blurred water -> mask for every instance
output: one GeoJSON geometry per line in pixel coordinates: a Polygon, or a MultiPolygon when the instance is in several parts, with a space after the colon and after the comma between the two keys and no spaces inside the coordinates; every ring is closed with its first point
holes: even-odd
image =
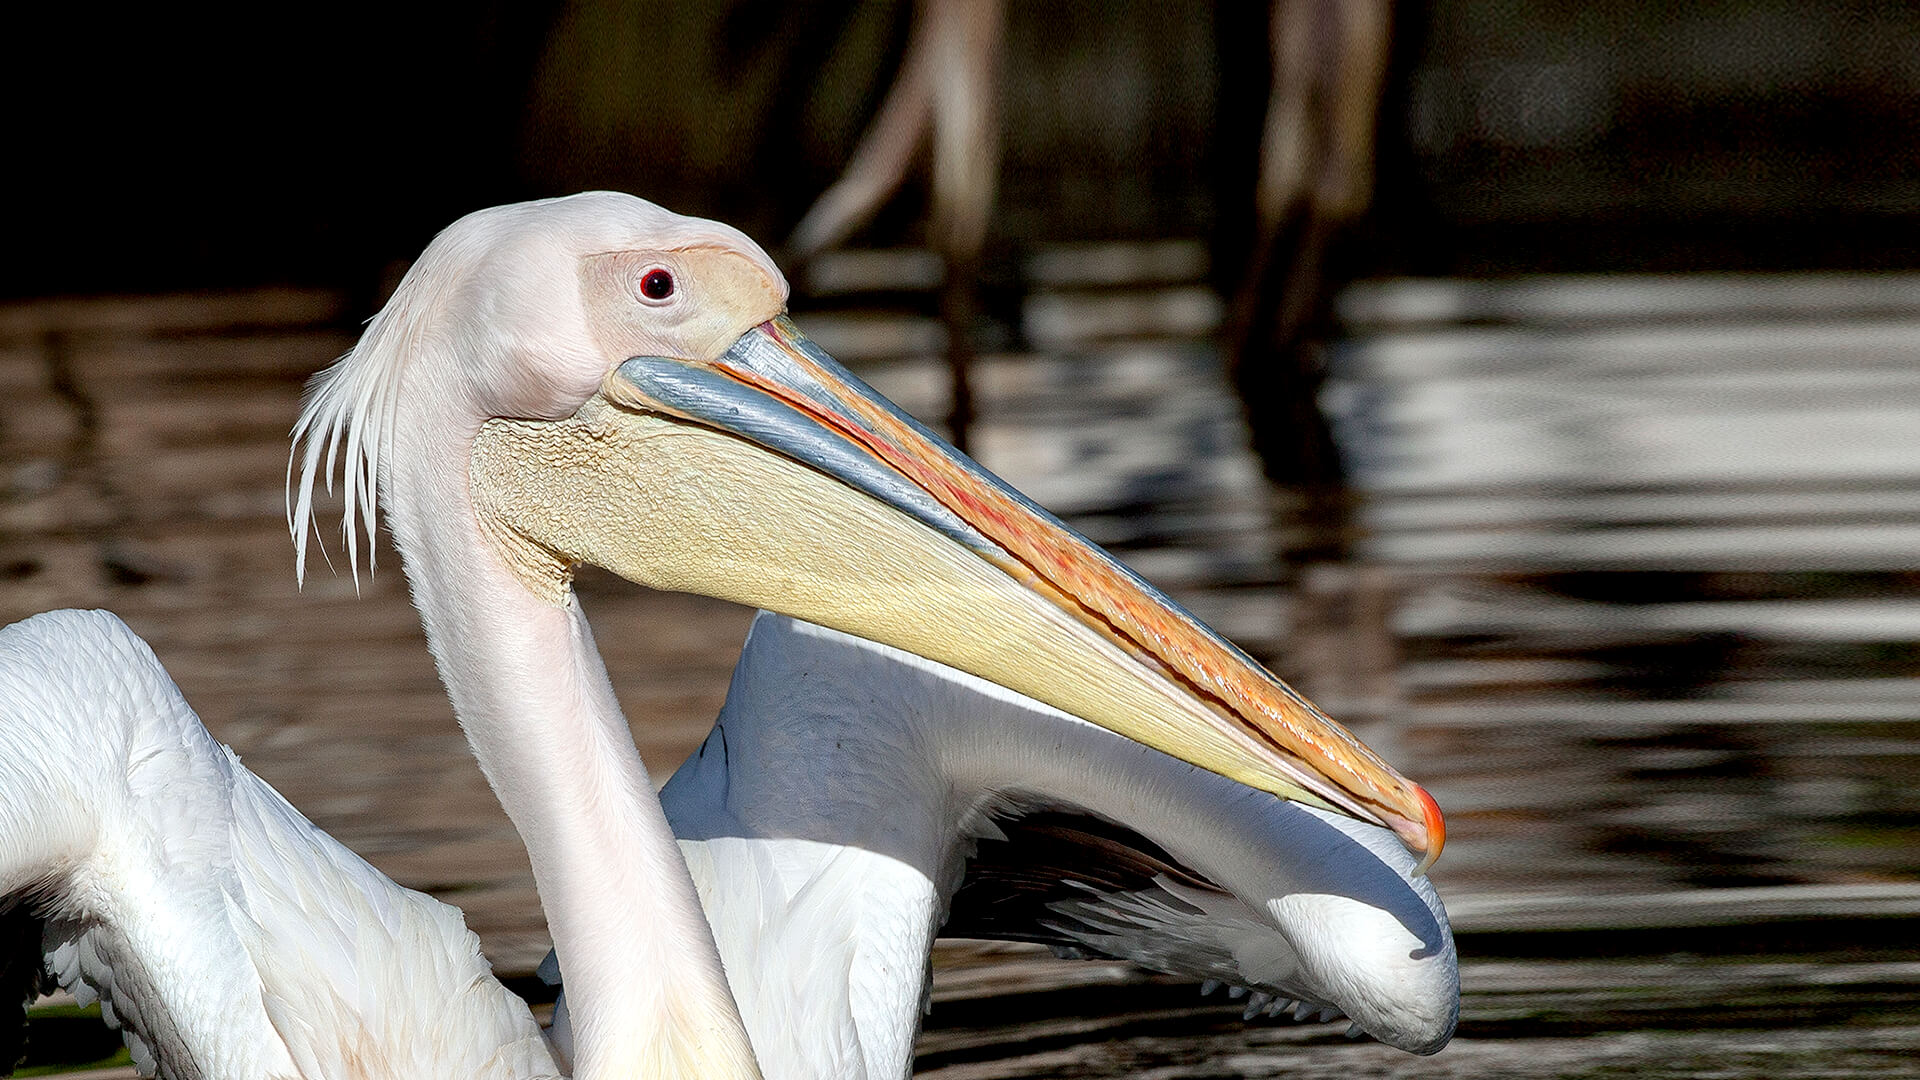
{"type": "MultiPolygon", "coordinates": [[[[1407,727],[1476,745],[1454,812],[1559,826],[1555,847],[1608,867],[1597,879],[1532,846],[1557,881],[1629,888],[1915,882],[1920,859],[1920,562],[1920,296],[1911,277],[1665,278],[1389,283],[1355,291],[1346,301],[1359,333],[1341,351],[1327,397],[1362,491],[1360,559],[1392,567],[1401,586],[1393,622],[1407,727]],[[1552,794],[1492,787],[1530,766],[1560,775],[1552,794]]],[[[1517,835],[1499,850],[1511,862],[1517,835]]]]}
{"type": "MultiPolygon", "coordinates": [[[[1242,1024],[1239,1007],[1109,965],[1057,961],[1022,949],[943,946],[921,1066],[935,1076],[1600,1075],[1912,1075],[1920,912],[1920,465],[1920,282],[1906,278],[1635,279],[1385,283],[1351,293],[1325,399],[1357,484],[1350,520],[1330,526],[1262,482],[1209,335],[1220,315],[1194,246],[1047,250],[1028,269],[1033,288],[977,372],[979,456],[1293,681],[1432,790],[1449,812],[1450,845],[1434,874],[1460,929],[1466,992],[1461,1040],[1433,1061],[1339,1039],[1339,1025],[1242,1024]]],[[[546,946],[523,856],[454,729],[390,553],[361,589],[320,567],[297,593],[281,513],[286,443],[301,381],[351,342],[352,317],[327,293],[255,293],[0,308],[0,619],[57,606],[112,606],[152,641],[212,728],[306,812],[398,879],[462,905],[503,972],[525,972],[546,946]]],[[[588,575],[581,589],[647,761],[662,777],[707,731],[748,613],[588,575]]],[[[798,321],[892,397],[926,417],[945,413],[939,328],[914,290],[875,297],[855,264],[798,321]]]]}
{"type": "MultiPolygon", "coordinates": [[[[1920,866],[1920,432],[1920,286],[1908,278],[1701,278],[1388,283],[1357,289],[1344,300],[1354,335],[1338,346],[1324,398],[1358,495],[1342,561],[1310,561],[1295,503],[1261,483],[1238,413],[1183,287],[1042,290],[1025,308],[1042,350],[989,357],[981,366],[981,459],[1070,519],[1373,739],[1442,797],[1455,828],[1439,877],[1458,892],[1648,892],[1697,886],[1914,884],[1920,866]]],[[[944,378],[932,357],[868,360],[874,383],[925,415],[941,414],[944,378]]],[[[921,343],[935,330],[903,315],[898,340],[921,343]]],[[[879,321],[864,315],[868,351],[879,321]]]]}
{"type": "MultiPolygon", "coordinates": [[[[1920,327],[1920,278],[1823,276],[1379,282],[1342,299],[1351,336],[1336,346],[1323,399],[1356,490],[1351,516],[1331,544],[1297,502],[1261,483],[1214,350],[1192,337],[1203,319],[1184,286],[1064,282],[1026,302],[1028,352],[989,358],[980,372],[982,460],[1048,502],[1296,683],[1437,794],[1450,819],[1449,851],[1435,872],[1462,934],[1466,995],[1462,1040],[1436,1062],[1416,1062],[1317,1031],[1247,1029],[1235,1008],[1164,994],[1073,989],[978,1006],[978,1028],[935,1012],[921,1062],[939,1076],[1114,1075],[1881,1075],[1916,1072],[1920,894],[1920,327]]],[[[941,415],[941,373],[929,359],[877,366],[874,381],[928,415],[941,415]]]]}

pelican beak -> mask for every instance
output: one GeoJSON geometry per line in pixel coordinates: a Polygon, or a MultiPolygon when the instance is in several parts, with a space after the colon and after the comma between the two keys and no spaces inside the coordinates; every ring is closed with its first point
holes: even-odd
{"type": "Polygon", "coordinates": [[[1444,823],[1434,800],[1298,694],[1124,566],[878,395],[780,316],[751,328],[713,361],[641,356],[622,362],[575,417],[560,422],[491,421],[476,440],[470,465],[475,504],[525,580],[563,591],[566,567],[588,561],[652,587],[719,596],[867,637],[964,670],[1198,766],[1278,795],[1390,828],[1429,865],[1444,844],[1444,823]]]}

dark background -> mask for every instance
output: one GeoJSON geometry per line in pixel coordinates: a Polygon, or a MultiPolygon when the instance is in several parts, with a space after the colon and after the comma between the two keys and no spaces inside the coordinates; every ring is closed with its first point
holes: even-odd
{"type": "MultiPolygon", "coordinates": [[[[10,147],[3,173],[9,216],[0,294],[11,297],[282,283],[358,286],[460,214],[485,205],[594,187],[626,189],[684,212],[725,217],[772,247],[840,168],[891,77],[912,20],[910,3],[489,3],[442,7],[344,6],[257,12],[116,11],[74,4],[11,17],[0,74],[10,147]]],[[[1382,128],[1378,207],[1350,258],[1355,272],[1474,273],[1532,270],[1887,268],[1914,266],[1920,219],[1920,12],[1910,5],[1759,0],[1681,4],[1443,0],[1399,6],[1382,128]]],[[[1264,5],[1075,2],[1011,6],[1003,99],[1008,141],[995,244],[1121,237],[1240,234],[1265,96],[1267,41],[1264,5]]],[[[862,240],[912,240],[924,198],[910,189],[862,240]]]]}

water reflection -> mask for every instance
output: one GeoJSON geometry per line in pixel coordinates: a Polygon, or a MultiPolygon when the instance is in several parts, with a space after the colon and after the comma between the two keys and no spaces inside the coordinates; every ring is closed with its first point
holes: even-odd
{"type": "MultiPolygon", "coordinates": [[[[1233,458],[1243,444],[1233,403],[1211,397],[1211,354],[1132,339],[1084,338],[1017,359],[1019,392],[989,367],[982,454],[1016,482],[1058,489],[1090,529],[1265,658],[1437,792],[1453,823],[1447,857],[1434,872],[1462,927],[1462,949],[1569,958],[1557,968],[1506,969],[1498,992],[1470,961],[1459,1075],[1500,1067],[1519,1075],[1586,1075],[1634,1062],[1633,1047],[1592,1044],[1564,1056],[1554,1037],[1652,1026],[1712,1029],[1887,1022],[1912,1006],[1920,973],[1911,944],[1920,888],[1920,571],[1920,280],[1817,277],[1384,283],[1348,295],[1352,335],[1340,348],[1325,400],[1358,489],[1339,543],[1283,493],[1268,492],[1233,458]],[[1157,355],[1158,391],[1118,406],[1104,377],[1157,355]],[[1718,967],[1718,959],[1789,951],[1816,957],[1792,976],[1718,967]],[[1624,974],[1601,957],[1707,951],[1702,963],[1624,974]],[[1032,445],[1127,446],[1132,452],[1034,460],[1032,445]],[[1675,1014],[1672,991],[1626,990],[1640,980],[1674,980],[1700,1010],[1675,1014]],[[1504,1037],[1535,1039],[1536,1057],[1506,1055],[1504,1037]],[[1864,951],[1892,958],[1892,966],[1857,967],[1864,951]]],[[[1199,1006],[1139,997],[1132,1022],[1101,1021],[1041,1053],[1028,1040],[992,1066],[963,1067],[932,1051],[933,1076],[1295,1074],[1354,1068],[1386,1076],[1408,1066],[1362,1052],[1263,1053],[1312,1035],[1245,1031],[1199,1006]]],[[[1731,1076],[1794,1073],[1814,1062],[1840,1076],[1883,1070],[1920,1038],[1906,1029],[1876,1048],[1804,1033],[1727,1067],[1731,1076]]],[[[1703,1035],[1675,1057],[1706,1059],[1749,1037],[1703,1035]]]]}
{"type": "MultiPolygon", "coordinates": [[[[1344,306],[1356,326],[1327,399],[1364,496],[1362,558],[1396,568],[1405,589],[1395,618],[1408,727],[1468,735],[1479,760],[1454,781],[1471,790],[1503,772],[1554,776],[1561,796],[1473,798],[1474,816],[1523,811],[1592,863],[1613,868],[1592,885],[1684,887],[1916,879],[1920,869],[1911,783],[1920,741],[1920,622],[1913,559],[1920,546],[1920,311],[1911,277],[1532,279],[1507,283],[1383,283],[1355,290],[1344,306]]],[[[1498,860],[1474,860],[1471,888],[1517,888],[1498,860]]]]}
{"type": "MultiPolygon", "coordinates": [[[[921,1064],[935,1076],[1579,1075],[1628,1070],[1672,1076],[1717,1059],[1728,1075],[1894,1075],[1920,1056],[1914,989],[1920,977],[1920,438],[1920,278],[1629,279],[1385,284],[1354,293],[1326,404],[1357,481],[1352,505],[1312,507],[1264,485],[1208,335],[1218,308],[1195,302],[1194,282],[1079,282],[1035,272],[1038,350],[991,354],[977,372],[979,456],[1293,681],[1434,791],[1450,813],[1450,845],[1434,876],[1456,918],[1467,994],[1460,1042],[1433,1060],[1343,1041],[1334,1027],[1242,1024],[1240,1006],[1113,968],[1012,951],[945,948],[921,1064]]],[[[525,971],[546,947],[520,847],[464,751],[390,560],[358,599],[349,581],[320,576],[294,592],[282,513],[286,431],[303,379],[346,347],[338,297],[280,294],[12,309],[0,331],[0,375],[10,390],[0,441],[13,473],[0,499],[5,618],[55,606],[108,605],[150,639],[212,727],[309,814],[403,881],[460,902],[505,971],[525,971]]],[[[663,773],[707,732],[747,614],[589,576],[582,588],[595,619],[651,631],[602,637],[645,754],[663,773]]],[[[856,292],[835,310],[801,314],[808,331],[921,416],[944,414],[938,326],[908,306],[876,305],[856,292]]]]}

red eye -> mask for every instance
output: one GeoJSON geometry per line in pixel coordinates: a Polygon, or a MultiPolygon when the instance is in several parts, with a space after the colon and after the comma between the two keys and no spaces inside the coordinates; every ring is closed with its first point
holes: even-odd
{"type": "Polygon", "coordinates": [[[643,296],[652,300],[664,300],[673,294],[675,285],[672,275],[664,269],[654,269],[647,272],[640,281],[640,290],[643,296]]]}

